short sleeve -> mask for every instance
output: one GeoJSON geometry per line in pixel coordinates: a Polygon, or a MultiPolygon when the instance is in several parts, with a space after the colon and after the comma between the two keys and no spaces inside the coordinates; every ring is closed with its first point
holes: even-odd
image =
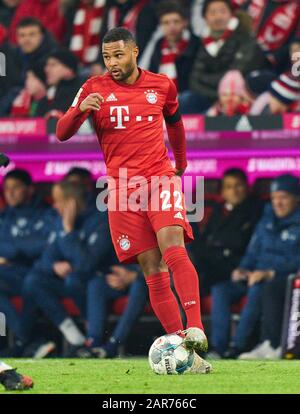
{"type": "Polygon", "coordinates": [[[178,96],[177,88],[172,80],[168,78],[169,86],[165,104],[163,110],[163,114],[165,118],[173,116],[179,109],[178,96]]]}

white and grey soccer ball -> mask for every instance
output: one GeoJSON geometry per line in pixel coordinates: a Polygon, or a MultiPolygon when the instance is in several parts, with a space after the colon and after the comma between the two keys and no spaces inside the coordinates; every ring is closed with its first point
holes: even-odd
{"type": "Polygon", "coordinates": [[[175,334],[171,334],[169,335],[165,335],[160,337],[155,340],[150,349],[148,358],[151,369],[157,374],[164,375],[172,375],[183,374],[189,371],[194,361],[194,351],[187,350],[183,345],[183,339],[179,336],[175,334]]]}

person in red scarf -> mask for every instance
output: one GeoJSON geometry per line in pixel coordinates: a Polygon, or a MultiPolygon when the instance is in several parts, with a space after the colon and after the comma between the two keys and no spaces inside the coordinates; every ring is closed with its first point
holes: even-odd
{"type": "Polygon", "coordinates": [[[244,75],[253,70],[264,68],[266,64],[266,60],[256,41],[248,30],[244,28],[239,19],[235,15],[230,0],[205,0],[202,11],[204,17],[206,21],[207,27],[199,43],[199,47],[194,55],[195,57],[190,69],[186,74],[189,79],[189,83],[190,91],[183,92],[180,97],[180,101],[182,113],[203,113],[218,99],[217,90],[219,82],[226,72],[233,69],[238,70],[244,75]]]}
{"type": "Polygon", "coordinates": [[[79,61],[85,66],[91,67],[91,75],[100,75],[102,72],[101,68],[94,68],[93,67],[97,61],[99,55],[100,33],[103,23],[104,7],[105,9],[106,0],[77,0],[71,7],[67,7],[65,11],[65,15],[68,22],[68,29],[65,38],[65,43],[69,48],[77,57],[79,61]]]}
{"type": "Polygon", "coordinates": [[[186,11],[177,0],[171,0],[162,2],[158,9],[158,13],[160,26],[162,32],[159,38],[153,37],[147,46],[139,63],[141,67],[152,72],[166,74],[176,85],[179,92],[188,89],[187,77],[186,74],[191,62],[193,52],[197,47],[200,39],[193,35],[188,28],[188,21],[186,11]]]}
{"type": "Polygon", "coordinates": [[[85,69],[81,69],[82,75],[96,76],[102,74],[104,70],[104,66],[100,52],[99,47],[101,40],[107,31],[114,27],[124,27],[136,34],[137,40],[141,52],[151,36],[157,25],[157,20],[153,1],[147,0],[76,0],[65,8],[65,16],[68,24],[64,39],[64,44],[68,46],[82,64],[85,69]]]}
{"type": "Polygon", "coordinates": [[[123,27],[129,30],[135,36],[141,54],[157,26],[157,18],[155,10],[155,3],[160,3],[160,1],[140,0],[106,0],[104,19],[100,36],[101,40],[107,31],[116,27],[123,27]]]}
{"type": "Polygon", "coordinates": [[[276,72],[279,73],[287,69],[288,57],[288,50],[290,42],[294,39],[295,34],[300,28],[300,4],[299,0],[231,0],[234,6],[240,6],[248,12],[252,19],[254,32],[259,43],[263,49],[276,72]]]}
{"type": "Polygon", "coordinates": [[[207,113],[208,116],[215,116],[224,115],[228,116],[241,115],[248,114],[250,110],[253,99],[247,89],[245,80],[240,72],[236,70],[231,70],[222,78],[219,84],[218,91],[219,100],[215,105],[211,107],[207,113]]]}
{"type": "Polygon", "coordinates": [[[36,116],[38,105],[40,100],[45,97],[47,93],[46,80],[46,75],[44,69],[44,62],[37,62],[32,65],[26,73],[25,87],[22,89],[14,101],[12,105],[10,115],[13,117],[21,117],[36,116]]]}
{"type": "Polygon", "coordinates": [[[9,38],[12,43],[16,43],[16,30],[18,23],[26,17],[33,17],[38,19],[48,31],[52,33],[56,39],[61,43],[63,39],[66,26],[66,22],[60,7],[60,0],[22,0],[15,14],[10,27],[10,33],[9,38]]]}

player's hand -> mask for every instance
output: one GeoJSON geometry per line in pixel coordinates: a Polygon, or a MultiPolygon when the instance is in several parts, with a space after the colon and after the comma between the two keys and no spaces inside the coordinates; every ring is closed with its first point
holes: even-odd
{"type": "Polygon", "coordinates": [[[72,272],[72,267],[70,263],[66,261],[58,261],[60,262],[55,262],[53,265],[53,270],[57,276],[58,276],[63,279],[70,273],[72,272]]]}
{"type": "Polygon", "coordinates": [[[104,102],[104,98],[98,93],[91,93],[82,101],[79,107],[79,109],[83,112],[85,112],[89,110],[94,110],[99,111],[101,107],[101,103],[104,102]]]}
{"type": "Polygon", "coordinates": [[[78,210],[76,201],[73,199],[69,199],[65,201],[65,205],[62,212],[62,222],[64,230],[66,233],[70,233],[74,229],[75,221],[77,216],[78,210]]]}
{"type": "Polygon", "coordinates": [[[236,268],[232,273],[231,278],[233,282],[236,282],[243,281],[247,280],[249,273],[247,270],[239,268],[236,268]]]}
{"type": "Polygon", "coordinates": [[[186,169],[186,168],[182,169],[176,169],[175,171],[175,175],[177,175],[181,177],[184,173],[186,169]]]}

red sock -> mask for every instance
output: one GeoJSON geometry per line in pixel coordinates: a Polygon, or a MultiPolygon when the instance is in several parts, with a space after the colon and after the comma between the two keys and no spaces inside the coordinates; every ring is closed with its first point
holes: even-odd
{"type": "Polygon", "coordinates": [[[190,259],[185,248],[180,246],[173,246],[166,249],[164,253],[163,258],[172,273],[175,288],[187,317],[187,328],[192,327],[197,327],[203,329],[203,325],[201,320],[200,299],[199,280],[197,272],[190,259]]]}
{"type": "Polygon", "coordinates": [[[179,305],[171,289],[170,282],[170,276],[168,272],[163,272],[152,275],[146,277],[146,282],[148,286],[151,305],[157,317],[161,323],[167,334],[183,330],[183,326],[180,311],[179,305]]]}

